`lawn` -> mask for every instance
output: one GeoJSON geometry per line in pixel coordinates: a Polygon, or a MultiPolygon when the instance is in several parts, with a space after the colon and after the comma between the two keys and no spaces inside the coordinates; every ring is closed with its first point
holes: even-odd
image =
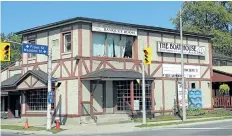
{"type": "MultiPolygon", "coordinates": [[[[208,110],[194,109],[189,109],[191,110],[187,110],[187,119],[201,118],[218,117],[232,116],[232,114],[227,111],[223,109],[208,110]]],[[[153,122],[166,121],[178,120],[182,119],[178,116],[170,115],[162,115],[160,116],[156,116],[155,119],[147,119],[147,122],[153,122]]],[[[143,119],[139,118],[134,121],[136,122],[142,122],[142,120],[143,119]]],[[[179,114],[182,115],[182,113],[179,114]]]]}
{"type": "MultiPolygon", "coordinates": [[[[43,131],[44,130],[45,132],[46,128],[40,127],[34,127],[32,126],[27,129],[26,128],[25,130],[23,126],[9,125],[1,125],[1,129],[15,130],[28,131],[43,131]]],[[[64,131],[64,129],[56,130],[54,126],[51,130],[48,131],[51,132],[54,134],[56,134],[62,131],[64,131]]]]}
{"type": "MultiPolygon", "coordinates": [[[[149,124],[143,125],[145,124],[139,125],[135,126],[137,127],[141,127],[139,128],[148,127],[162,126],[173,125],[184,124],[189,123],[204,122],[208,121],[212,121],[212,119],[205,119],[201,120],[197,120],[191,121],[177,122],[173,122],[163,123],[153,124],[149,124]]],[[[220,117],[222,118],[217,118],[213,120],[215,121],[216,120],[220,120],[231,119],[232,117],[220,117]]]]}

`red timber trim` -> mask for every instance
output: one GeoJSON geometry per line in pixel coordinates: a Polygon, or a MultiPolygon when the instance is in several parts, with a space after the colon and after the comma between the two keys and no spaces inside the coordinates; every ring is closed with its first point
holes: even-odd
{"type": "MultiPolygon", "coordinates": [[[[138,60],[138,38],[136,36],[134,43],[135,48],[134,49],[134,54],[135,60],[138,60]]],[[[134,66],[136,66],[136,71],[139,71],[139,66],[137,65],[138,63],[134,66]]]]}
{"type": "Polygon", "coordinates": [[[151,76],[154,76],[162,66],[162,64],[158,64],[160,65],[152,72],[151,76]]]}
{"type": "Polygon", "coordinates": [[[162,101],[163,107],[163,111],[165,111],[165,92],[164,83],[164,79],[162,79],[162,101]]]}
{"type": "MultiPolygon", "coordinates": [[[[150,41],[149,32],[147,32],[147,46],[150,47],[150,41]]],[[[150,69],[150,65],[148,65],[148,75],[150,75],[151,74],[150,69]]]]}
{"type": "Polygon", "coordinates": [[[131,103],[132,111],[134,111],[134,81],[131,81],[130,86],[130,93],[131,103]]]}
{"type": "Polygon", "coordinates": [[[152,111],[155,111],[155,99],[154,94],[155,84],[153,80],[151,90],[151,94],[152,100],[151,98],[152,102],[152,109],[151,107],[152,111]]]}
{"type": "MultiPolygon", "coordinates": [[[[186,80],[193,81],[201,81],[199,80],[204,81],[210,81],[210,78],[202,78],[204,79],[198,78],[189,78],[186,80]]],[[[179,78],[174,78],[162,77],[155,77],[155,80],[176,80],[179,78]]],[[[181,79],[181,78],[178,79],[182,80],[181,79]]]]}
{"type": "Polygon", "coordinates": [[[68,114],[68,81],[65,81],[65,107],[66,105],[65,109],[65,113],[68,114]]]}
{"type": "Polygon", "coordinates": [[[212,45],[209,40],[209,56],[210,70],[209,68],[210,72],[210,85],[211,99],[211,108],[213,108],[213,96],[212,83],[213,71],[213,67],[212,60],[213,62],[212,55],[212,45]]]}
{"type": "MultiPolygon", "coordinates": [[[[82,83],[80,78],[82,74],[82,63],[83,59],[80,59],[79,63],[78,64],[78,114],[81,115],[82,115],[82,83]]],[[[78,52],[78,56],[82,56],[82,25],[80,24],[78,24],[78,49],[79,47],[78,52]]]]}
{"type": "Polygon", "coordinates": [[[91,27],[93,26],[90,25],[90,67],[89,71],[92,72],[93,72],[92,67],[93,67],[92,63],[93,49],[93,45],[92,40],[93,42],[92,37],[92,30],[91,32],[92,28],[91,27]]]}

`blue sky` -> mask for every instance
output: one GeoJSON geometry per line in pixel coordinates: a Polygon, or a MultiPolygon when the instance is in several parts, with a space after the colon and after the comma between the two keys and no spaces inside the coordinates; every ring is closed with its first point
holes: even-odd
{"type": "Polygon", "coordinates": [[[117,21],[145,25],[150,25],[159,27],[170,28],[175,28],[172,24],[169,19],[176,16],[176,14],[182,2],[180,1],[175,2],[173,1],[167,2],[169,1],[157,2],[158,1],[150,2],[86,2],[80,2],[76,1],[68,2],[53,2],[55,1],[47,2],[29,2],[31,1],[23,2],[15,2],[2,2],[1,6],[1,17],[2,32],[7,33],[11,32],[15,32],[50,23],[61,20],[79,16],[117,21]]]}

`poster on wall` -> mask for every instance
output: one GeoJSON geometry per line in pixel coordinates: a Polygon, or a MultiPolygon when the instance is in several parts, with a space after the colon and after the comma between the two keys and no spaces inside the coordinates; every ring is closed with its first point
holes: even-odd
{"type": "MultiPolygon", "coordinates": [[[[164,77],[175,78],[181,77],[181,65],[177,64],[163,64],[163,75],[164,77]]],[[[200,70],[200,66],[190,65],[184,65],[184,77],[187,78],[200,78],[201,76],[200,70]]]]}
{"type": "MultiPolygon", "coordinates": [[[[178,105],[181,106],[182,106],[183,102],[182,101],[183,96],[182,98],[182,83],[180,82],[178,82],[178,105]]],[[[185,103],[187,107],[188,105],[188,91],[189,90],[185,89],[185,103]]]]}
{"type": "Polygon", "coordinates": [[[202,108],[203,107],[202,100],[202,89],[200,88],[196,89],[190,89],[188,95],[189,93],[188,97],[189,95],[189,108],[202,108]]]}
{"type": "Polygon", "coordinates": [[[138,100],[134,100],[134,110],[140,110],[140,101],[138,100]]]}

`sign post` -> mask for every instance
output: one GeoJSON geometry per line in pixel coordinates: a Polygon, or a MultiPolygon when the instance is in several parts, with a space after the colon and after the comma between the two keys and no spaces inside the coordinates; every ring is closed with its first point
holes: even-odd
{"type": "Polygon", "coordinates": [[[52,98],[53,99],[52,89],[51,85],[52,87],[51,80],[51,73],[52,69],[51,65],[52,66],[51,62],[52,58],[52,54],[51,50],[49,50],[48,59],[48,98],[47,113],[47,130],[50,130],[51,128],[51,117],[52,119],[51,114],[51,103],[53,102],[52,98]]]}
{"type": "Polygon", "coordinates": [[[51,128],[51,103],[53,103],[53,97],[51,80],[52,80],[51,76],[52,64],[52,52],[50,49],[48,53],[48,46],[44,45],[33,44],[27,43],[23,43],[21,48],[22,52],[23,53],[27,53],[40,54],[47,55],[48,57],[48,67],[47,71],[48,75],[48,86],[47,91],[48,89],[47,102],[47,130],[50,130],[51,128]]]}
{"type": "Polygon", "coordinates": [[[182,11],[180,7],[180,30],[181,46],[181,67],[182,83],[182,103],[183,101],[182,106],[182,121],[185,121],[186,119],[186,112],[185,97],[185,87],[184,72],[184,65],[183,50],[183,41],[182,26],[182,11]]]}

